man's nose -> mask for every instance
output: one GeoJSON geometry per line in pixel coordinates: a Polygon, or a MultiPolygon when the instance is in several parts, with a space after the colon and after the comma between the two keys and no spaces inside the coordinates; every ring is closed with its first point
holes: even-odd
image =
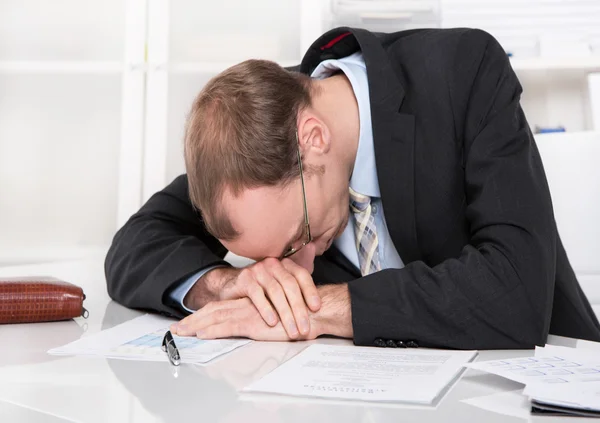
{"type": "Polygon", "coordinates": [[[297,264],[301,266],[307,270],[312,274],[314,267],[315,252],[316,252],[314,243],[311,242],[305,246],[299,251],[290,258],[297,264]]]}

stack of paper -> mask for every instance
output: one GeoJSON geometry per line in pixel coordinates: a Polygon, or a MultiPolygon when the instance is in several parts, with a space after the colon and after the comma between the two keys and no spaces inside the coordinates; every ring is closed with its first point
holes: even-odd
{"type": "Polygon", "coordinates": [[[527,357],[490,361],[468,364],[467,367],[495,374],[525,384],[526,388],[523,393],[529,397],[532,403],[532,411],[544,413],[573,414],[600,416],[600,356],[594,351],[547,345],[544,349],[537,346],[534,357],[527,357]]]}
{"type": "Polygon", "coordinates": [[[261,379],[247,387],[243,391],[314,397],[375,401],[387,401],[427,404],[431,404],[460,375],[463,365],[476,357],[477,351],[448,351],[400,349],[384,349],[369,347],[312,345],[261,379]]]}
{"type": "Polygon", "coordinates": [[[558,412],[562,414],[575,414],[588,415],[597,417],[600,416],[600,382],[580,382],[567,385],[548,385],[544,384],[528,385],[522,393],[530,398],[532,405],[540,411],[551,411],[558,412]]]}
{"type": "MultiPolygon", "coordinates": [[[[151,361],[168,361],[167,355],[161,348],[163,337],[173,320],[157,315],[144,315],[109,329],[78,340],[64,346],[49,350],[48,353],[55,355],[78,355],[97,356],[120,359],[151,361]]],[[[182,363],[204,364],[215,358],[231,351],[251,341],[247,340],[202,340],[195,338],[174,336],[174,340],[180,354],[182,363]]]]}

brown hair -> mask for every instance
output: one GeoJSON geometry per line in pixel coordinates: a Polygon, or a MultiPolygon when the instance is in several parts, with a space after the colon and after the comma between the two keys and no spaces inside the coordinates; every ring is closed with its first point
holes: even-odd
{"type": "Polygon", "coordinates": [[[221,206],[221,198],[227,188],[235,197],[245,189],[266,186],[285,185],[298,176],[298,168],[296,134],[296,120],[299,112],[311,104],[311,82],[309,76],[285,70],[274,62],[262,60],[248,60],[226,70],[208,82],[195,100],[188,118],[184,143],[185,161],[188,178],[190,198],[193,205],[201,211],[207,229],[214,237],[230,241],[239,235],[221,206]]]}

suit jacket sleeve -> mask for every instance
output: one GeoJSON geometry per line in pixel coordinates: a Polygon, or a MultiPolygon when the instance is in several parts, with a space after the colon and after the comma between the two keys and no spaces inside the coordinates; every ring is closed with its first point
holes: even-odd
{"type": "Polygon", "coordinates": [[[467,201],[466,215],[470,231],[470,242],[464,246],[460,255],[432,267],[421,261],[412,262],[402,269],[390,269],[349,282],[355,343],[369,345],[378,337],[401,340],[416,340],[422,346],[474,349],[528,348],[545,343],[549,328],[554,288],[557,234],[549,192],[539,153],[519,103],[521,88],[504,51],[493,37],[479,29],[463,33],[459,42],[454,62],[448,64],[448,81],[456,127],[461,128],[464,153],[465,190],[467,201]]]}
{"type": "Polygon", "coordinates": [[[116,233],[106,258],[105,265],[108,293],[116,301],[128,307],[148,309],[169,315],[181,317],[185,313],[181,306],[167,295],[172,287],[204,268],[218,264],[226,264],[223,259],[227,251],[220,242],[206,232],[201,216],[193,207],[189,199],[187,176],[183,175],[174,180],[170,185],[150,198],[146,204],[116,233]]]}

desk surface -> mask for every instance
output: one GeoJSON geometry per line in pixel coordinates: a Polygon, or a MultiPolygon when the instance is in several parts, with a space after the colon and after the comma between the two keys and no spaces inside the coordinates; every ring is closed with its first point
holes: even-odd
{"type": "MultiPolygon", "coordinates": [[[[423,423],[442,421],[471,422],[582,421],[574,418],[531,417],[526,400],[520,395],[522,385],[495,376],[468,370],[434,407],[425,407],[317,400],[273,396],[239,395],[238,390],[267,373],[305,348],[308,343],[251,343],[205,367],[181,365],[176,378],[169,363],[140,362],[77,357],[58,357],[47,355],[46,350],[71,342],[86,333],[93,333],[126,321],[141,314],[112,302],[106,293],[102,263],[104,257],[97,255],[88,259],[13,267],[0,268],[0,276],[50,275],[66,279],[83,287],[88,299],[84,303],[90,314],[90,318],[54,323],[10,325],[0,325],[0,422],[160,422],[164,421],[241,422],[330,422],[332,418],[344,423],[419,421],[423,423]]],[[[479,360],[532,355],[534,351],[481,351],[479,360]]],[[[599,348],[596,344],[551,336],[550,343],[587,348],[599,348]]],[[[319,339],[319,343],[350,344],[349,340],[319,339]]]]}

